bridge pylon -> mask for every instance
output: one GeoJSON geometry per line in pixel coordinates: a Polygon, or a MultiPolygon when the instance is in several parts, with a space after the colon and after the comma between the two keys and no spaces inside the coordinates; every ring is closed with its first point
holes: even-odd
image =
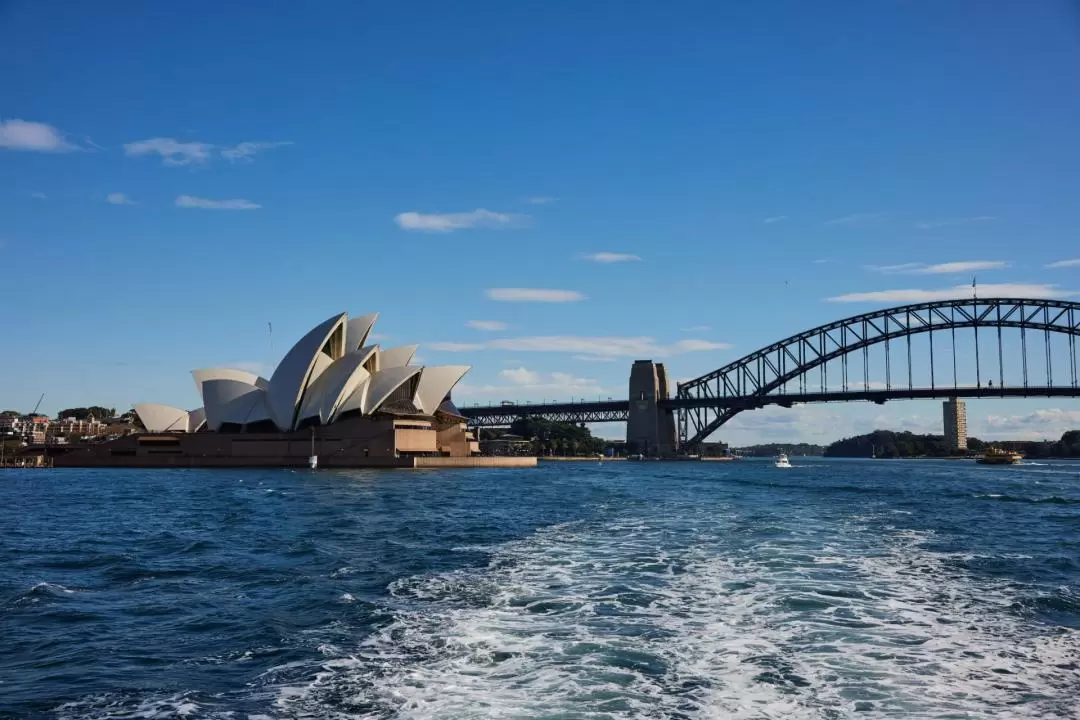
{"type": "Polygon", "coordinates": [[[669,457],[675,455],[679,448],[673,409],[660,407],[660,402],[670,398],[669,383],[664,365],[650,360],[636,360],[632,366],[629,381],[629,396],[630,404],[628,416],[626,438],[628,449],[648,456],[659,457],[669,457]]]}

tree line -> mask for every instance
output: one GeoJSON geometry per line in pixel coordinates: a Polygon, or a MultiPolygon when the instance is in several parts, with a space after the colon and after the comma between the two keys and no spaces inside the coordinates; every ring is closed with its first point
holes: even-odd
{"type": "MultiPolygon", "coordinates": [[[[895,458],[918,457],[948,457],[957,455],[942,435],[917,434],[906,431],[875,430],[871,433],[843,439],[827,446],[823,453],[825,457],[864,457],[895,458]]],[[[968,452],[963,454],[979,453],[992,446],[1019,452],[1029,458],[1080,458],[1080,430],[1072,430],[1064,433],[1058,441],[1031,441],[1009,440],[989,442],[973,437],[968,438],[968,452]]]]}
{"type": "Polygon", "coordinates": [[[574,456],[598,455],[604,451],[606,443],[603,439],[594,437],[586,427],[571,423],[555,422],[536,417],[526,417],[515,420],[511,425],[509,432],[533,443],[533,453],[539,455],[574,456]]]}

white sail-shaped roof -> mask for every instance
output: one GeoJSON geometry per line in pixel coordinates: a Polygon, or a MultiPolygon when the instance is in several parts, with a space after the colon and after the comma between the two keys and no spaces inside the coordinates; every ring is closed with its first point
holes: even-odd
{"type": "Polygon", "coordinates": [[[269,388],[269,381],[251,372],[230,368],[219,367],[221,368],[208,368],[198,369],[191,372],[198,391],[201,397],[203,383],[210,380],[224,379],[237,381],[265,389],[269,388]]]}
{"type": "Polygon", "coordinates": [[[205,409],[201,407],[188,412],[188,424],[187,431],[191,433],[198,432],[206,422],[206,418],[205,409]]]}
{"type": "Polygon", "coordinates": [[[417,345],[405,345],[379,351],[378,369],[383,370],[395,367],[400,367],[408,365],[412,360],[419,346],[417,345]]]}
{"type": "Polygon", "coordinates": [[[370,378],[364,405],[364,414],[371,414],[376,412],[383,403],[400,387],[414,376],[421,372],[422,368],[414,366],[406,366],[382,369],[370,378]]]}
{"type": "Polygon", "coordinates": [[[135,404],[134,410],[147,431],[152,433],[173,432],[187,432],[189,415],[188,411],[179,408],[157,404],[135,404]]]}
{"type": "Polygon", "coordinates": [[[373,327],[378,317],[378,312],[350,319],[347,324],[346,338],[347,346],[347,352],[352,352],[364,346],[373,327]]]}
{"type": "MultiPolygon", "coordinates": [[[[280,430],[287,431],[293,428],[295,419],[304,391],[311,380],[312,373],[321,355],[329,361],[334,359],[321,352],[336,333],[345,334],[347,314],[342,313],[328,319],[310,331],[293,346],[278,365],[271,379],[267,399],[267,405],[274,422],[280,430]]],[[[319,363],[324,370],[330,363],[319,363]]]]}
{"type": "Polygon", "coordinates": [[[310,384],[305,394],[301,409],[297,417],[297,424],[314,417],[318,417],[321,424],[327,424],[332,421],[342,403],[371,376],[364,366],[366,362],[374,353],[377,348],[371,347],[366,353],[358,351],[347,355],[336,361],[320,374],[317,380],[310,384]]]}
{"type": "Polygon", "coordinates": [[[467,365],[450,365],[446,366],[425,367],[422,372],[414,399],[414,405],[424,414],[433,415],[450,391],[472,367],[467,365]]]}
{"type": "Polygon", "coordinates": [[[266,391],[256,386],[238,380],[222,379],[207,380],[202,384],[207,426],[210,431],[218,431],[223,423],[245,424],[253,408],[260,402],[266,391]]]}

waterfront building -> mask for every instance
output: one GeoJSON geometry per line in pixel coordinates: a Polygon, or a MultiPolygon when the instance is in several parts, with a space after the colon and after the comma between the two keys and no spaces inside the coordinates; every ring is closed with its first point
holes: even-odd
{"type": "Polygon", "coordinates": [[[943,402],[943,418],[944,434],[947,445],[954,452],[966,451],[967,447],[966,407],[964,402],[955,397],[943,402]]]}
{"type": "Polygon", "coordinates": [[[109,425],[95,417],[91,416],[82,420],[72,417],[64,417],[50,423],[45,434],[45,442],[49,444],[60,444],[73,438],[77,440],[85,438],[92,438],[107,434],[109,425]]]}
{"type": "Polygon", "coordinates": [[[57,465],[280,466],[305,465],[310,454],[319,456],[319,467],[392,466],[395,460],[419,457],[468,457],[479,452],[478,443],[449,397],[452,389],[471,367],[464,365],[425,367],[411,364],[418,346],[410,345],[384,349],[378,344],[367,344],[378,313],[354,317],[340,312],[309,331],[286,353],[269,379],[244,370],[229,368],[207,368],[191,371],[202,405],[193,410],[152,403],[137,403],[134,413],[145,432],[58,456],[57,465]]]}
{"type": "Polygon", "coordinates": [[[32,415],[10,415],[0,416],[0,436],[9,437],[16,437],[31,444],[39,444],[44,443],[51,423],[47,416],[30,414],[32,415]]]}

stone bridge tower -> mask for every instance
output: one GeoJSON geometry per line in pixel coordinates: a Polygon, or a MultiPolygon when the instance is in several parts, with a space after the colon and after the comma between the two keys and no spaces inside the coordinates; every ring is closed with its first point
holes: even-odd
{"type": "Polygon", "coordinates": [[[659,401],[669,399],[669,384],[664,365],[647,360],[638,360],[633,363],[629,380],[629,398],[630,404],[626,438],[628,446],[634,448],[635,452],[654,457],[669,457],[675,455],[677,450],[677,436],[673,410],[659,407],[659,401]]]}

